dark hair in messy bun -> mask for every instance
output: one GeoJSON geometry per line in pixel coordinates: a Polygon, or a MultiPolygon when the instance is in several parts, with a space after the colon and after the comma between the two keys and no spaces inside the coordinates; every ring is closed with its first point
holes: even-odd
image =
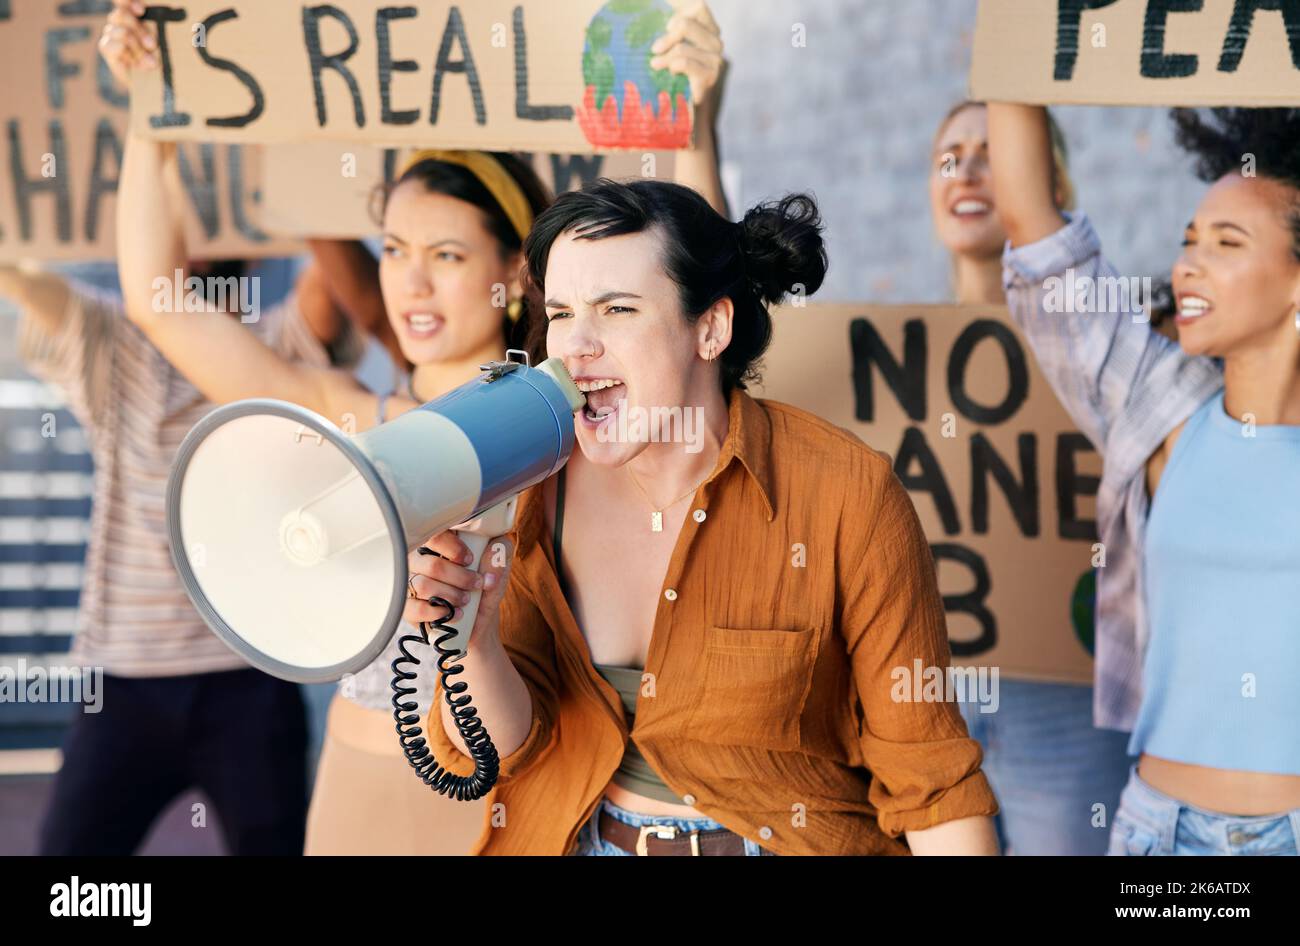
{"type": "MultiPolygon", "coordinates": [[[[551,247],[562,234],[573,232],[579,239],[599,239],[658,228],[663,232],[664,270],[678,287],[683,312],[692,323],[720,299],[729,296],[735,309],[731,342],[718,358],[724,394],[758,380],[756,365],[771,342],[772,322],[766,306],[779,303],[787,294],[810,295],[821,287],[828,265],[822,234],[823,224],[813,198],[800,193],[752,208],[739,225],[724,218],[696,191],[674,183],[646,180],[623,183],[602,179],[578,191],[563,194],[537,220],[524,246],[527,279],[537,288],[543,286],[551,247]]],[[[535,324],[533,329],[544,339],[545,323],[535,324]]]]}
{"type": "Polygon", "coordinates": [[[1296,198],[1287,210],[1287,218],[1293,237],[1293,254],[1300,261],[1300,108],[1217,108],[1206,110],[1179,108],[1171,111],[1177,144],[1196,158],[1196,171],[1201,180],[1212,183],[1231,173],[1241,173],[1246,156],[1254,156],[1255,174],[1278,181],[1297,191],[1296,198]]]}

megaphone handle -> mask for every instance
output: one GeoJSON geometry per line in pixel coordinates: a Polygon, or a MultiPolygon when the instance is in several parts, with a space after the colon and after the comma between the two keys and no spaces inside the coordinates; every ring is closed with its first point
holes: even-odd
{"type": "MultiPolygon", "coordinates": [[[[483,555],[491,538],[504,534],[513,528],[518,496],[511,496],[486,510],[477,518],[454,528],[462,542],[467,546],[473,557],[472,562],[466,567],[475,572],[479,571],[483,555]]],[[[442,627],[456,631],[456,636],[447,642],[448,648],[457,650],[462,654],[467,652],[469,640],[477,614],[481,597],[481,591],[471,591],[469,601],[463,608],[463,618],[454,622],[443,622],[442,627]]]]}
{"type": "MultiPolygon", "coordinates": [[[[456,631],[456,637],[446,643],[448,647],[465,653],[467,649],[481,599],[482,592],[478,590],[469,592],[469,601],[463,608],[463,618],[454,622],[447,622],[443,626],[456,631]]],[[[491,537],[477,532],[465,531],[457,533],[459,538],[468,548],[473,557],[472,561],[465,567],[474,572],[479,572],[483,554],[491,537]]]]}

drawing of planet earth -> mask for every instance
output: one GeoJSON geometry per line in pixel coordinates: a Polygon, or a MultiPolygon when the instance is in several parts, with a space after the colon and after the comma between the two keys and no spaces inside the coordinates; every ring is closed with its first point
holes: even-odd
{"type": "Polygon", "coordinates": [[[588,141],[597,147],[619,149],[677,149],[689,145],[691,128],[690,91],[688,77],[650,68],[651,45],[663,33],[673,10],[665,0],[608,0],[587,26],[583,57],[584,100],[578,111],[578,121],[588,141]]]}

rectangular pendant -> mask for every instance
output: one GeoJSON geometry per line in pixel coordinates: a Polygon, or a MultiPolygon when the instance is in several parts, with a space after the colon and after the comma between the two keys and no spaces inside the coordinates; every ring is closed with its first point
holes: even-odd
{"type": "Polygon", "coordinates": [[[661,512],[657,511],[651,513],[651,532],[663,532],[663,517],[661,512]]]}

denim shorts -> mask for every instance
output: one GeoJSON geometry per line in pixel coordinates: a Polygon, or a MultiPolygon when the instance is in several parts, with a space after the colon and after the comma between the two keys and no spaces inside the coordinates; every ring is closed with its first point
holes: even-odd
{"type": "Polygon", "coordinates": [[[1134,765],[1113,821],[1108,854],[1117,856],[1174,855],[1296,856],[1300,837],[1300,808],[1284,813],[1261,816],[1230,815],[1198,808],[1164,794],[1140,779],[1134,765]]]}
{"type": "Polygon", "coordinates": [[[1103,803],[1106,812],[1115,812],[1133,760],[1127,754],[1128,733],[1095,728],[1092,721],[1093,687],[1040,683],[1002,678],[997,712],[984,713],[979,702],[961,701],[958,705],[972,738],[978,740],[984,753],[982,768],[1001,807],[994,820],[1002,850],[1009,855],[1098,856],[1107,852],[1108,825],[1093,824],[1093,805],[1103,803]]]}
{"type": "MultiPolygon", "coordinates": [[[[580,830],[577,847],[573,854],[577,856],[637,856],[600,838],[598,822],[602,811],[622,822],[637,827],[648,825],[673,825],[681,832],[726,830],[723,825],[709,818],[683,818],[641,814],[627,810],[603,798],[592,816],[580,830]]],[[[745,856],[768,856],[776,853],[762,848],[754,841],[744,837],[745,856]]]]}

